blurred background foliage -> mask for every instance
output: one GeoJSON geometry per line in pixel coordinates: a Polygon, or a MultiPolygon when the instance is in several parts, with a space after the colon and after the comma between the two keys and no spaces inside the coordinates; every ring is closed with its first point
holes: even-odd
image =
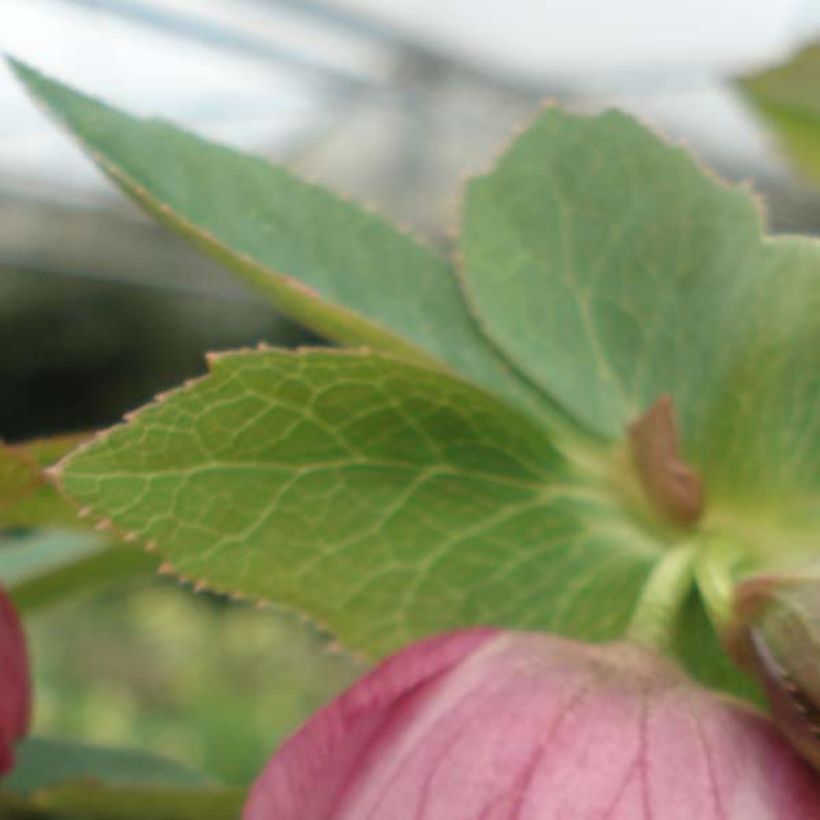
{"type": "Polygon", "coordinates": [[[206,771],[227,783],[244,784],[251,779],[280,739],[354,677],[358,667],[349,657],[326,648],[317,634],[290,618],[200,594],[180,591],[176,584],[144,581],[120,584],[47,609],[27,621],[37,676],[35,732],[79,738],[110,746],[133,746],[151,750],[206,771]]]}
{"type": "MultiPolygon", "coordinates": [[[[462,176],[485,168],[509,136],[548,97],[584,112],[618,104],[677,140],[683,140],[728,179],[749,179],[764,195],[772,228],[816,233],[820,224],[818,130],[820,59],[810,50],[791,68],[760,74],[820,33],[820,1],[809,0],[691,0],[686,5],[654,0],[515,0],[500,5],[453,0],[210,0],[3,0],[0,49],[131,110],[170,117],[209,136],[253,150],[377,207],[444,248],[456,223],[462,176]]],[[[0,438],[8,441],[105,427],[156,394],[204,371],[204,352],[250,345],[316,343],[304,330],[281,317],[229,275],[150,222],[113,191],[62,133],[48,123],[0,68],[0,438]]],[[[247,784],[282,737],[362,670],[354,660],[327,648],[327,639],[294,618],[200,594],[144,572],[132,577],[98,566],[92,586],[63,600],[42,590],[25,600],[36,682],[36,732],[155,751],[237,784],[247,784]]],[[[19,570],[20,530],[0,534],[0,579],[19,570]]],[[[71,552],[72,542],[56,534],[47,550],[71,552]]]]}

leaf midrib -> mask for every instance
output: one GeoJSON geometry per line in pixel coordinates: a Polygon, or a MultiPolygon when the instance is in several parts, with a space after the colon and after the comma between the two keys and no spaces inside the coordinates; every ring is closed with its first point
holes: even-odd
{"type": "MultiPolygon", "coordinates": [[[[306,465],[294,465],[263,462],[235,462],[213,461],[206,465],[176,468],[147,468],[139,470],[92,472],[93,480],[107,479],[151,478],[155,476],[190,476],[216,472],[237,471],[241,472],[252,471],[263,473],[279,472],[289,476],[349,468],[384,468],[402,470],[415,473],[420,477],[449,476],[467,477],[491,483],[528,490],[546,498],[551,498],[557,495],[568,495],[610,500],[615,499],[603,488],[597,488],[592,483],[586,484],[580,481],[566,484],[547,483],[523,478],[517,479],[479,470],[466,470],[444,465],[420,468],[417,462],[377,460],[363,458],[313,463],[306,465]]],[[[75,467],[72,471],[72,479],[83,478],[83,472],[75,467]]]]}

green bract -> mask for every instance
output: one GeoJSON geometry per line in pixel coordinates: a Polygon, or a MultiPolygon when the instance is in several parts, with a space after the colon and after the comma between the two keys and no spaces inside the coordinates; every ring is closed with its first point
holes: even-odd
{"type": "MultiPolygon", "coordinates": [[[[512,146],[493,171],[468,185],[458,276],[451,263],[369,214],[268,164],[201,140],[168,124],[135,119],[16,64],[30,91],[68,126],[106,173],[145,208],[253,283],[282,309],[339,343],[368,346],[368,350],[291,352],[260,350],[214,356],[210,374],[169,394],[67,459],[61,471],[64,492],[95,517],[157,549],[181,576],[214,588],[303,610],[339,636],[343,643],[376,657],[422,635],[474,623],[540,628],[595,641],[624,635],[640,602],[661,600],[671,565],[664,557],[692,555],[713,617],[720,614],[721,571],[802,561],[820,547],[820,246],[810,239],[763,238],[756,206],[746,190],[722,184],[701,170],[684,150],[667,145],[624,114],[585,118],[550,108],[512,146]],[[680,424],[682,458],[698,472],[706,489],[706,514],[690,527],[665,520],[644,497],[625,430],[665,393],[671,396],[680,424]]],[[[718,687],[750,696],[750,687],[724,657],[695,583],[683,573],[665,642],[696,676],[718,687]]]]}

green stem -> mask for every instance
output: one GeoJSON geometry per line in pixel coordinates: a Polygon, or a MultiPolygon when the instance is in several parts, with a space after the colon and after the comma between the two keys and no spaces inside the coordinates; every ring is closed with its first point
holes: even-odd
{"type": "Polygon", "coordinates": [[[694,563],[695,549],[694,544],[688,543],[672,549],[657,565],[649,576],[634,610],[627,632],[627,637],[643,644],[662,651],[669,646],[673,638],[676,620],[686,597],[692,587],[694,576],[694,563]]]}
{"type": "Polygon", "coordinates": [[[735,572],[742,557],[740,551],[721,539],[715,539],[708,543],[699,555],[695,571],[698,585],[708,614],[716,631],[720,634],[732,619],[732,604],[735,585],[735,572]]]}

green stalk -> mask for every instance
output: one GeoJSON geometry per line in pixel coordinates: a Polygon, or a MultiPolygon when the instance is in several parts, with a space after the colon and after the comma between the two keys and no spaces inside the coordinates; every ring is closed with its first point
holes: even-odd
{"type": "Polygon", "coordinates": [[[721,634],[732,619],[732,604],[735,586],[735,572],[742,557],[741,552],[722,539],[712,539],[699,554],[695,571],[698,585],[709,617],[717,633],[721,634]]]}
{"type": "Polygon", "coordinates": [[[660,651],[666,650],[671,644],[678,615],[693,584],[695,575],[695,544],[686,543],[669,551],[650,574],[637,603],[625,637],[660,651]]]}

